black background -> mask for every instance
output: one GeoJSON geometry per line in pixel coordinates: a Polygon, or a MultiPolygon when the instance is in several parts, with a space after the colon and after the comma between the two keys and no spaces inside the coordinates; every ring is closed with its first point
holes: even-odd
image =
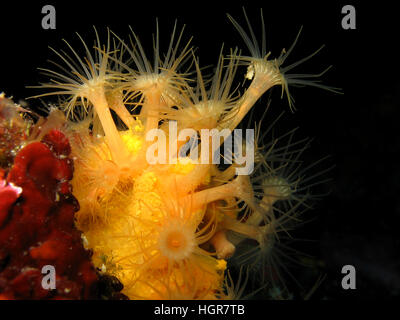
{"type": "MultiPolygon", "coordinates": [[[[314,295],[313,299],[371,299],[394,298],[400,296],[400,239],[398,232],[400,217],[400,202],[398,196],[400,182],[399,157],[400,144],[397,123],[400,115],[399,102],[399,80],[398,23],[394,8],[380,1],[370,4],[353,1],[288,2],[284,1],[192,1],[178,2],[128,1],[64,2],[28,3],[15,1],[2,3],[0,22],[0,90],[19,101],[37,92],[24,86],[37,84],[42,79],[36,68],[49,66],[45,61],[51,56],[48,47],[65,48],[61,39],[65,37],[73,46],[78,43],[74,33],[78,32],[86,39],[93,39],[93,24],[102,32],[108,27],[126,40],[130,24],[146,47],[151,49],[151,36],[155,29],[155,17],[159,18],[161,38],[167,42],[175,19],[181,24],[186,24],[186,35],[193,35],[201,65],[216,64],[222,42],[228,48],[238,46],[247,54],[246,47],[226,16],[228,12],[244,26],[245,22],[242,11],[243,5],[257,33],[260,27],[259,8],[263,8],[267,32],[268,48],[276,55],[291,45],[301,25],[305,27],[291,58],[293,62],[314,51],[322,44],[327,45],[317,56],[299,68],[300,72],[317,73],[332,63],[333,67],[323,78],[324,83],[343,88],[343,96],[313,88],[293,89],[297,110],[294,114],[286,113],[287,129],[298,126],[300,136],[314,137],[311,153],[307,155],[310,161],[329,154],[336,167],[329,174],[334,179],[325,186],[332,192],[318,203],[312,214],[318,217],[300,231],[299,237],[316,240],[305,249],[315,256],[314,274],[327,273],[326,279],[314,295]],[[341,267],[348,264],[354,265],[357,271],[357,289],[344,291],[341,287],[341,267]],[[42,30],[41,25],[41,9],[46,3],[56,6],[57,20],[56,30],[42,30]],[[352,4],[356,7],[357,30],[345,30],[341,28],[342,6],[352,4]]],[[[287,102],[279,98],[280,90],[274,90],[272,108],[288,110],[287,102]]],[[[262,100],[257,113],[262,113],[262,100]]],[[[305,272],[303,277],[310,277],[310,272],[305,272]]]]}

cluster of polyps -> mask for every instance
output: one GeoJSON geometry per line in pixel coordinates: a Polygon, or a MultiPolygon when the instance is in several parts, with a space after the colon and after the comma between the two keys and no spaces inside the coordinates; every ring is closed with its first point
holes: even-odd
{"type": "MultiPolygon", "coordinates": [[[[264,145],[260,143],[269,130],[262,134],[259,126],[257,132],[257,145],[254,151],[255,169],[252,175],[238,175],[236,170],[242,164],[234,163],[223,170],[210,160],[206,163],[193,161],[189,152],[175,163],[149,163],[145,157],[151,143],[144,138],[153,129],[163,130],[167,139],[172,139],[169,130],[171,121],[176,122],[179,130],[189,128],[199,132],[203,129],[234,130],[261,96],[273,86],[280,85],[287,94],[291,108],[293,103],[287,87],[293,83],[322,87],[314,78],[318,75],[286,74],[290,70],[313,55],[289,66],[281,67],[295,44],[275,59],[269,59],[270,54],[266,52],[264,30],[261,50],[247,19],[250,36],[230,17],[251,51],[251,56],[243,56],[233,49],[226,58],[221,54],[212,79],[206,80],[189,42],[182,46],[183,29],[178,34],[175,25],[168,48],[163,56],[159,51],[159,28],[153,42],[154,60],[150,63],[136,34],[127,43],[109,31],[106,43],[101,42],[96,31],[96,41],[93,48],[88,47],[80,36],[86,54],[83,58],[66,42],[72,55],[53,50],[63,64],[53,62],[63,72],[41,69],[51,77],[51,82],[39,87],[53,90],[37,96],[57,95],[61,97],[59,104],[66,114],[65,119],[58,109],[52,109],[46,123],[61,128],[69,136],[75,161],[73,192],[81,205],[75,221],[84,234],[84,244],[93,251],[93,261],[100,270],[117,276],[124,285],[124,293],[133,299],[191,299],[236,298],[243,292],[243,288],[233,287],[223,279],[228,275],[227,264],[230,259],[251,267],[260,262],[269,264],[271,270],[277,268],[280,234],[289,230],[303,206],[308,194],[307,181],[316,177],[302,177],[306,171],[300,168],[298,158],[308,145],[305,141],[293,142],[293,131],[264,145]],[[251,82],[242,95],[232,88],[237,69],[242,65],[247,66],[246,78],[251,82]],[[236,250],[245,239],[252,239],[254,247],[236,250]]],[[[188,137],[182,141],[173,141],[178,149],[190,141],[188,137]]],[[[197,148],[204,148],[204,140],[197,148]]],[[[153,152],[171,152],[167,149],[153,152]]]]}

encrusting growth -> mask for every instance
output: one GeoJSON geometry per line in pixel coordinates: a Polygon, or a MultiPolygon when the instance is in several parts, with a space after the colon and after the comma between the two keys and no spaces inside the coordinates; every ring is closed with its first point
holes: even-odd
{"type": "Polygon", "coordinates": [[[258,127],[254,172],[250,175],[237,175],[236,169],[242,166],[236,162],[223,169],[212,162],[213,156],[211,138],[208,144],[203,140],[197,145],[197,149],[211,148],[207,164],[192,158],[195,148],[176,159],[179,148],[190,141],[190,136],[178,142],[174,141],[170,124],[176,123],[178,130],[189,128],[194,130],[194,140],[200,137],[203,129],[234,130],[263,94],[273,86],[280,85],[288,97],[289,105],[293,110],[293,101],[288,88],[293,84],[303,84],[336,91],[313,80],[321,75],[292,75],[287,73],[301,63],[309,59],[312,55],[288,66],[283,66],[298,39],[276,59],[271,59],[266,50],[264,23],[262,19],[262,44],[260,49],[246,14],[250,37],[233,18],[228,17],[244,39],[251,56],[242,56],[236,48],[227,57],[221,52],[214,75],[208,82],[189,41],[183,44],[183,29],[178,33],[176,22],[165,54],[160,50],[158,24],[153,44],[154,60],[150,62],[137,36],[133,31],[129,43],[108,30],[106,43],[102,43],[95,29],[96,41],[92,48],[78,35],[84,50],[83,57],[66,42],[69,52],[52,50],[62,62],[52,62],[60,71],[41,69],[52,78],[50,83],[42,84],[39,88],[50,90],[34,97],[57,95],[63,98],[60,108],[65,111],[61,129],[70,141],[75,170],[72,182],[73,193],[80,203],[80,209],[76,216],[76,225],[83,232],[86,246],[93,251],[93,263],[101,272],[115,276],[124,284],[123,293],[132,299],[200,299],[239,298],[243,295],[249,274],[235,287],[227,267],[236,261],[247,264],[249,269],[259,262],[270,264],[271,270],[279,267],[275,259],[282,233],[286,233],[295,225],[308,200],[307,171],[298,166],[298,158],[305,148],[292,141],[293,132],[263,145],[266,136],[260,134],[261,122],[258,127]],[[154,156],[174,156],[176,161],[170,163],[148,162],[148,150],[152,146],[147,137],[160,129],[165,135],[165,144],[175,146],[166,150],[154,149],[154,156]],[[247,67],[245,78],[252,81],[242,94],[234,86],[234,81],[242,65],[247,67]],[[255,243],[254,247],[243,249],[241,244],[249,239],[255,243]],[[288,138],[287,144],[283,147],[278,144],[288,138]],[[287,203],[283,207],[277,203],[287,203]]]}

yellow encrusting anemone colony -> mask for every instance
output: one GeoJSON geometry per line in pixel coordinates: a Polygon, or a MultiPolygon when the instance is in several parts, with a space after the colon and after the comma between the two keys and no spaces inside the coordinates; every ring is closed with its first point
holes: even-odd
{"type": "MultiPolygon", "coordinates": [[[[224,168],[212,163],[212,151],[208,163],[192,160],[191,151],[174,162],[150,163],[147,156],[150,150],[153,155],[167,159],[177,155],[179,149],[190,140],[174,141],[169,124],[176,123],[178,130],[191,128],[200,134],[201,129],[234,130],[264,93],[278,84],[286,94],[293,108],[293,100],[288,90],[291,84],[311,85],[335,91],[335,88],[323,86],[314,79],[319,75],[287,74],[290,70],[313,55],[286,67],[282,66],[295,45],[273,60],[266,50],[264,37],[260,49],[245,13],[250,37],[233,18],[228,16],[249,47],[251,56],[242,56],[236,48],[226,56],[221,53],[214,75],[210,79],[200,67],[190,41],[183,44],[183,29],[179,33],[175,22],[169,46],[165,52],[160,51],[158,23],[153,43],[154,58],[151,62],[134,31],[128,44],[109,30],[105,43],[100,41],[97,31],[95,44],[92,48],[80,37],[85,53],[82,57],[66,42],[71,54],[53,50],[61,62],[53,62],[61,71],[42,69],[51,79],[50,83],[41,84],[40,89],[51,89],[34,97],[58,95],[60,108],[52,108],[47,119],[48,127],[59,127],[69,138],[74,160],[73,194],[79,200],[80,208],[76,215],[76,225],[83,233],[83,244],[93,251],[93,263],[101,272],[115,275],[124,285],[123,293],[132,299],[235,299],[243,293],[243,287],[234,287],[227,265],[230,259],[236,259],[249,268],[261,261],[274,269],[280,267],[275,248],[279,250],[280,234],[288,232],[297,220],[310,195],[306,185],[301,182],[306,172],[298,167],[298,158],[308,145],[301,140],[298,144],[292,141],[293,131],[264,145],[261,125],[257,128],[254,152],[254,172],[250,175],[236,175],[240,164],[234,163],[224,168]],[[147,138],[155,129],[164,130],[166,145],[174,148],[158,149],[147,138]],[[241,93],[232,86],[242,66],[247,67],[248,88],[241,93]],[[236,250],[244,240],[255,244],[247,253],[236,250]],[[285,201],[285,211],[275,205],[285,201]],[[279,144],[288,137],[285,147],[279,144]]],[[[197,149],[212,148],[202,140],[197,149]]]]}

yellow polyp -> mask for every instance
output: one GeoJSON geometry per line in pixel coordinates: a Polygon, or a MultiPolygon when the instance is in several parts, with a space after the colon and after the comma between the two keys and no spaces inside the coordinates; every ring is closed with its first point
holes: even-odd
{"type": "Polygon", "coordinates": [[[110,111],[105,101],[101,100],[95,105],[100,106],[96,110],[98,116],[99,116],[103,129],[105,133],[106,139],[114,160],[121,165],[126,165],[127,156],[126,155],[126,151],[123,147],[122,141],[113,121],[110,111]]]}
{"type": "Polygon", "coordinates": [[[134,127],[133,126],[133,130],[137,133],[142,133],[144,131],[144,127],[142,123],[139,119],[136,119],[135,122],[136,123],[134,127]]]}
{"type": "Polygon", "coordinates": [[[221,277],[219,273],[212,270],[205,270],[203,265],[193,265],[189,268],[174,268],[168,273],[165,271],[159,270],[151,276],[143,277],[143,280],[138,281],[133,290],[134,294],[145,294],[147,298],[157,300],[169,300],[216,299],[215,295],[219,287],[220,287],[221,277]]]}
{"type": "Polygon", "coordinates": [[[135,180],[135,187],[134,185],[135,192],[141,192],[148,193],[154,191],[155,191],[155,186],[158,180],[158,179],[155,172],[151,171],[146,171],[148,172],[145,172],[135,180]]]}
{"type": "Polygon", "coordinates": [[[120,133],[123,142],[127,150],[134,156],[138,154],[143,145],[143,140],[142,136],[134,134],[129,129],[128,131],[124,131],[120,133]]]}
{"type": "Polygon", "coordinates": [[[280,72],[279,68],[276,64],[275,60],[271,61],[262,59],[254,59],[249,66],[246,78],[252,81],[249,87],[245,93],[237,103],[235,108],[233,110],[234,114],[234,118],[226,123],[224,127],[234,130],[263,94],[275,85],[284,85],[285,80],[283,76],[280,72]]]}
{"type": "Polygon", "coordinates": [[[226,260],[222,259],[218,259],[220,260],[217,260],[217,270],[223,272],[225,271],[227,267],[227,263],[226,260]]]}
{"type": "Polygon", "coordinates": [[[193,209],[198,209],[203,207],[212,202],[219,200],[223,200],[231,197],[232,196],[242,199],[247,200],[252,200],[252,192],[251,185],[249,179],[246,179],[247,176],[239,176],[232,181],[225,184],[199,191],[185,198],[186,201],[191,201],[191,205],[193,206],[193,209]]]}
{"type": "Polygon", "coordinates": [[[178,163],[170,166],[169,172],[172,173],[178,174],[185,175],[189,173],[194,169],[195,165],[191,159],[189,158],[180,158],[178,161],[178,163]]]}

